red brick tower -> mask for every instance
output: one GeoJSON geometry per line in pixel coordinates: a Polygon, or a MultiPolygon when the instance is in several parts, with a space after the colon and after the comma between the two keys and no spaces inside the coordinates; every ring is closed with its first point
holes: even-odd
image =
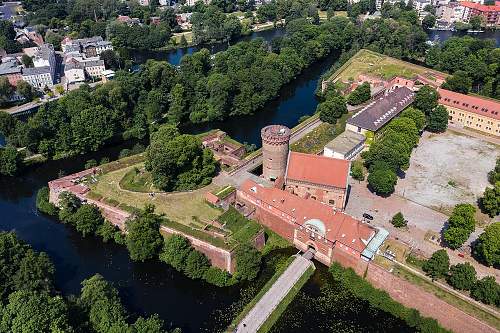
{"type": "Polygon", "coordinates": [[[275,180],[279,177],[284,177],[286,170],[289,147],[289,142],[291,133],[290,129],[282,125],[270,125],[265,127],[261,130],[263,161],[263,177],[268,180],[275,180]]]}

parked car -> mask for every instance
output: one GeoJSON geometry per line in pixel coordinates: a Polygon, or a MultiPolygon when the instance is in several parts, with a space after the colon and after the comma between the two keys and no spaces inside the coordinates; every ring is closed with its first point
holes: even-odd
{"type": "Polygon", "coordinates": [[[372,220],[374,219],[373,216],[367,213],[363,213],[363,218],[367,219],[368,220],[372,220]]]}

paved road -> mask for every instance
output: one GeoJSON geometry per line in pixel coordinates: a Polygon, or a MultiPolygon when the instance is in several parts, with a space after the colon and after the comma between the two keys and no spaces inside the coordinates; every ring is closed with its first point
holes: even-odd
{"type": "Polygon", "coordinates": [[[309,267],[313,265],[311,261],[301,256],[297,256],[295,260],[291,264],[259,301],[239,324],[235,332],[240,333],[256,333],[258,330],[295,284],[299,280],[309,267]]]}

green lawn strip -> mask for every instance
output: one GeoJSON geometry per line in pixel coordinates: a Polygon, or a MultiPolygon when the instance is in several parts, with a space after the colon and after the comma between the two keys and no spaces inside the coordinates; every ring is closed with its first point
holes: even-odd
{"type": "Polygon", "coordinates": [[[232,249],[234,244],[229,243],[229,244],[225,242],[223,238],[214,237],[200,230],[192,228],[183,224],[176,222],[170,220],[165,218],[162,222],[162,225],[174,229],[183,233],[194,237],[200,240],[205,241],[215,246],[228,250],[232,249]]]}
{"type": "Polygon", "coordinates": [[[257,295],[245,306],[241,312],[232,322],[226,331],[227,332],[233,332],[237,326],[245,317],[264,295],[272,286],[276,281],[285,271],[291,264],[295,260],[295,256],[291,256],[282,266],[278,268],[274,274],[268,281],[261,289],[257,295]]]}
{"type": "Polygon", "coordinates": [[[291,243],[284,238],[283,238],[276,233],[270,230],[271,229],[263,228],[265,229],[266,237],[266,243],[264,247],[261,251],[262,255],[264,256],[268,254],[272,251],[278,249],[282,249],[287,248],[291,246],[291,243]]]}
{"type": "Polygon", "coordinates": [[[212,193],[220,199],[224,199],[225,198],[230,194],[236,190],[233,186],[228,185],[228,186],[222,188],[215,191],[212,191],[212,193]]]}
{"type": "Polygon", "coordinates": [[[319,126],[311,132],[296,142],[292,144],[290,149],[293,151],[305,153],[311,153],[316,154],[321,152],[326,144],[335,138],[340,134],[344,132],[347,120],[350,116],[350,114],[345,114],[340,117],[335,125],[324,123],[319,126]]]}
{"type": "Polygon", "coordinates": [[[267,319],[258,330],[258,333],[267,333],[281,316],[288,306],[293,300],[296,296],[300,290],[313,274],[315,269],[311,265],[308,268],[291,289],[288,293],[278,305],[267,319]]]}
{"type": "Polygon", "coordinates": [[[419,286],[426,291],[433,294],[447,303],[454,306],[468,314],[500,330],[500,319],[478,307],[443,289],[429,281],[413,273],[401,266],[396,265],[394,269],[393,273],[411,283],[419,286]]]}
{"type": "Polygon", "coordinates": [[[103,173],[107,173],[128,167],[145,161],[145,154],[143,153],[139,153],[141,154],[138,154],[127,157],[108,163],[99,166],[103,173]]]}

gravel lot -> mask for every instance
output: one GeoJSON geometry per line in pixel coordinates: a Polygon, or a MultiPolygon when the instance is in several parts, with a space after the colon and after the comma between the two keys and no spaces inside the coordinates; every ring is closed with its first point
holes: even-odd
{"type": "Polygon", "coordinates": [[[425,132],[420,141],[418,147],[414,149],[411,157],[410,166],[404,179],[399,180],[396,189],[396,193],[410,200],[425,206],[443,211],[447,211],[456,204],[466,202],[475,203],[489,184],[487,178],[487,173],[494,168],[496,159],[500,154],[500,147],[482,140],[450,131],[443,134],[434,134],[425,132]]]}

